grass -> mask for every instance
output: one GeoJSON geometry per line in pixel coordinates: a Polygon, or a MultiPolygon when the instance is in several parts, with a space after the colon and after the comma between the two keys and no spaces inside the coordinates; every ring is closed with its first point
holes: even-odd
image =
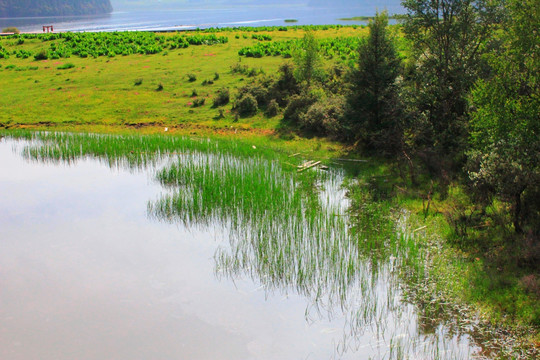
{"type": "Polygon", "coordinates": [[[385,195],[372,181],[387,172],[385,166],[369,163],[355,169],[363,174],[359,184],[354,180],[347,184],[351,190],[352,208],[343,203],[346,189],[342,187],[346,172],[342,167],[327,172],[315,171],[297,172],[294,165],[303,161],[284,152],[277,152],[270,148],[260,148],[247,141],[154,135],[127,135],[123,136],[20,131],[0,131],[0,135],[30,140],[23,153],[29,159],[45,162],[72,162],[89,157],[97,158],[113,167],[154,168],[157,172],[156,178],[169,190],[160,198],[148,204],[149,215],[157,219],[181,223],[188,227],[224,228],[229,243],[215,254],[217,275],[234,278],[241,276],[249,277],[269,292],[298,293],[311,300],[312,305],[306,316],[333,316],[342,311],[350,325],[339,347],[350,347],[367,326],[373,326],[376,334],[381,337],[387,329],[407,333],[406,338],[389,336],[383,346],[387,347],[391,358],[400,358],[400,354],[423,353],[437,359],[437,353],[449,351],[451,358],[468,358],[459,345],[444,341],[450,334],[443,332],[436,334],[422,333],[433,341],[428,345],[417,341],[417,335],[399,326],[411,322],[411,315],[399,301],[401,290],[397,275],[423,262],[424,258],[414,237],[397,231],[390,215],[392,203],[381,201],[385,195]],[[349,228],[350,216],[357,216],[354,229],[349,228]]]}
{"type": "MultiPolygon", "coordinates": [[[[466,237],[458,236],[449,219],[449,214],[455,213],[455,205],[466,200],[462,189],[451,185],[444,195],[440,189],[435,189],[429,205],[417,194],[403,190],[412,188],[405,186],[395,176],[373,177],[373,181],[364,185],[373,194],[368,198],[377,202],[365,201],[365,192],[358,191],[363,197],[352,191],[353,203],[360,213],[375,214],[381,210],[397,222],[400,232],[412,238],[415,245],[409,248],[410,261],[405,261],[400,277],[406,285],[405,296],[421,310],[429,328],[435,328],[442,323],[449,324],[469,334],[481,344],[487,356],[504,359],[508,358],[525,359],[538,357],[538,323],[539,314],[538,299],[524,287],[521,278],[530,273],[525,269],[519,269],[514,258],[519,252],[517,243],[504,249],[500,245],[509,243],[502,238],[509,232],[491,223],[488,233],[471,227],[466,237]],[[480,234],[487,238],[480,239],[480,234]],[[467,245],[460,241],[468,241],[467,245]]],[[[364,222],[360,216],[357,226],[371,226],[371,214],[364,222]]],[[[383,244],[380,250],[383,254],[388,251],[388,246],[383,244]]],[[[422,194],[429,189],[415,188],[422,194]]],[[[471,204],[463,204],[465,209],[472,209],[471,204]]],[[[388,176],[391,172],[387,168],[384,172],[388,176]]]]}
{"type": "MultiPolygon", "coordinates": [[[[231,111],[232,103],[224,108],[224,118],[214,120],[219,114],[210,101],[220,88],[228,87],[234,96],[236,88],[243,86],[252,79],[248,74],[235,73],[230,69],[241,61],[241,65],[253,70],[253,76],[260,76],[260,70],[267,74],[274,74],[283,60],[274,56],[260,59],[239,59],[238,52],[241,48],[260,42],[250,36],[236,39],[233,35],[247,32],[229,30],[216,33],[217,37],[226,36],[230,40],[224,44],[192,46],[185,48],[169,49],[167,56],[134,54],[125,56],[86,58],[72,56],[68,62],[75,67],[60,71],[56,68],[66,63],[60,59],[35,61],[33,56],[24,59],[11,56],[7,59],[0,59],[0,86],[3,90],[0,106],[4,109],[0,115],[0,126],[11,128],[25,127],[39,128],[74,129],[82,126],[86,129],[121,128],[168,127],[172,133],[190,128],[197,132],[202,128],[227,131],[233,125],[235,129],[272,131],[279,124],[279,117],[268,119],[262,114],[242,119],[237,124],[231,111]],[[206,104],[195,109],[190,106],[192,90],[207,99],[206,104]],[[28,73],[9,71],[10,67],[23,68],[36,65],[39,69],[28,73]],[[186,73],[201,81],[210,79],[214,83],[203,86],[195,81],[191,83],[187,80],[186,73]],[[134,79],[144,79],[143,83],[133,86],[134,79]],[[155,93],[160,83],[163,87],[162,91],[155,93]]],[[[36,54],[54,44],[62,43],[62,38],[44,42],[40,38],[26,39],[21,46],[16,38],[1,38],[0,44],[8,52],[23,50],[36,54]]],[[[350,27],[341,27],[313,31],[319,39],[336,37],[364,36],[367,30],[350,27]]],[[[271,31],[259,31],[258,35],[268,35],[277,41],[303,38],[304,30],[296,28],[281,32],[276,28],[271,31]]],[[[178,36],[174,33],[161,35],[166,38],[178,36]]]]}

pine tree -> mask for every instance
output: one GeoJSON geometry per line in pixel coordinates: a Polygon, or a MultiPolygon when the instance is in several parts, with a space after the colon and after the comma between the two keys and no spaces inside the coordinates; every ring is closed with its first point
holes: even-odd
{"type": "Polygon", "coordinates": [[[360,44],[359,51],[358,67],[353,76],[352,90],[349,98],[351,126],[356,134],[356,138],[367,148],[381,150],[387,153],[395,153],[401,137],[401,129],[399,113],[399,105],[397,93],[396,79],[400,73],[401,61],[395,48],[394,43],[387,30],[388,22],[388,14],[384,12],[377,15],[369,25],[370,32],[368,38],[360,44]]]}

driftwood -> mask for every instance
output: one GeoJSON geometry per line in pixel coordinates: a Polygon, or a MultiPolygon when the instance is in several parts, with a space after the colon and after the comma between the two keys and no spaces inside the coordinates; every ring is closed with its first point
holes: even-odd
{"type": "Polygon", "coordinates": [[[367,160],[353,159],[349,159],[337,158],[339,159],[334,159],[332,160],[341,161],[356,162],[360,162],[365,163],[369,161],[367,160]]]}
{"type": "Polygon", "coordinates": [[[298,167],[298,172],[301,172],[319,165],[321,164],[321,161],[309,161],[303,164],[298,167]]]}

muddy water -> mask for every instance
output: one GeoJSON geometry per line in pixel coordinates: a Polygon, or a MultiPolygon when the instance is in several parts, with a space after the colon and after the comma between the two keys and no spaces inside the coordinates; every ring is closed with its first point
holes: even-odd
{"type": "MultiPolygon", "coordinates": [[[[420,331],[414,307],[399,302],[399,292],[389,291],[384,273],[393,271],[390,263],[372,283],[370,291],[361,290],[362,283],[352,284],[350,294],[363,294],[346,300],[346,304],[337,302],[322,308],[311,299],[290,289],[269,288],[261,281],[236,271],[237,276],[220,274],[216,266],[216,253],[230,248],[226,226],[219,224],[201,227],[159,221],[148,214],[147,204],[163,196],[166,191],[155,179],[154,169],[135,172],[125,169],[113,169],[96,160],[86,159],[70,164],[54,164],[25,160],[20,154],[25,143],[2,139],[0,143],[0,359],[56,359],[289,359],[446,358],[467,358],[475,350],[466,338],[450,334],[442,326],[426,335],[420,331]],[[378,304],[370,322],[358,321],[364,303],[378,304]]],[[[368,264],[358,271],[370,271],[368,264]]],[[[330,186],[336,194],[343,194],[330,186]]]]}

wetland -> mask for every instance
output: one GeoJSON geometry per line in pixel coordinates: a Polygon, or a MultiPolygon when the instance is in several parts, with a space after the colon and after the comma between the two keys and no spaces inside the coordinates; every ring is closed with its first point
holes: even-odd
{"type": "Polygon", "coordinates": [[[0,156],[4,171],[0,178],[2,196],[1,223],[2,303],[1,356],[12,359],[54,359],[139,358],[256,359],[449,358],[468,358],[479,349],[467,335],[443,323],[426,329],[415,306],[404,300],[398,274],[404,266],[402,259],[414,257],[414,237],[401,231],[385,217],[369,216],[371,225],[360,232],[350,230],[350,202],[345,185],[347,174],[343,167],[333,166],[327,171],[315,169],[299,172],[287,163],[300,160],[242,142],[192,138],[31,133],[22,133],[14,137],[4,137],[0,143],[0,156]],[[376,251],[383,243],[386,251],[376,251]]]}

